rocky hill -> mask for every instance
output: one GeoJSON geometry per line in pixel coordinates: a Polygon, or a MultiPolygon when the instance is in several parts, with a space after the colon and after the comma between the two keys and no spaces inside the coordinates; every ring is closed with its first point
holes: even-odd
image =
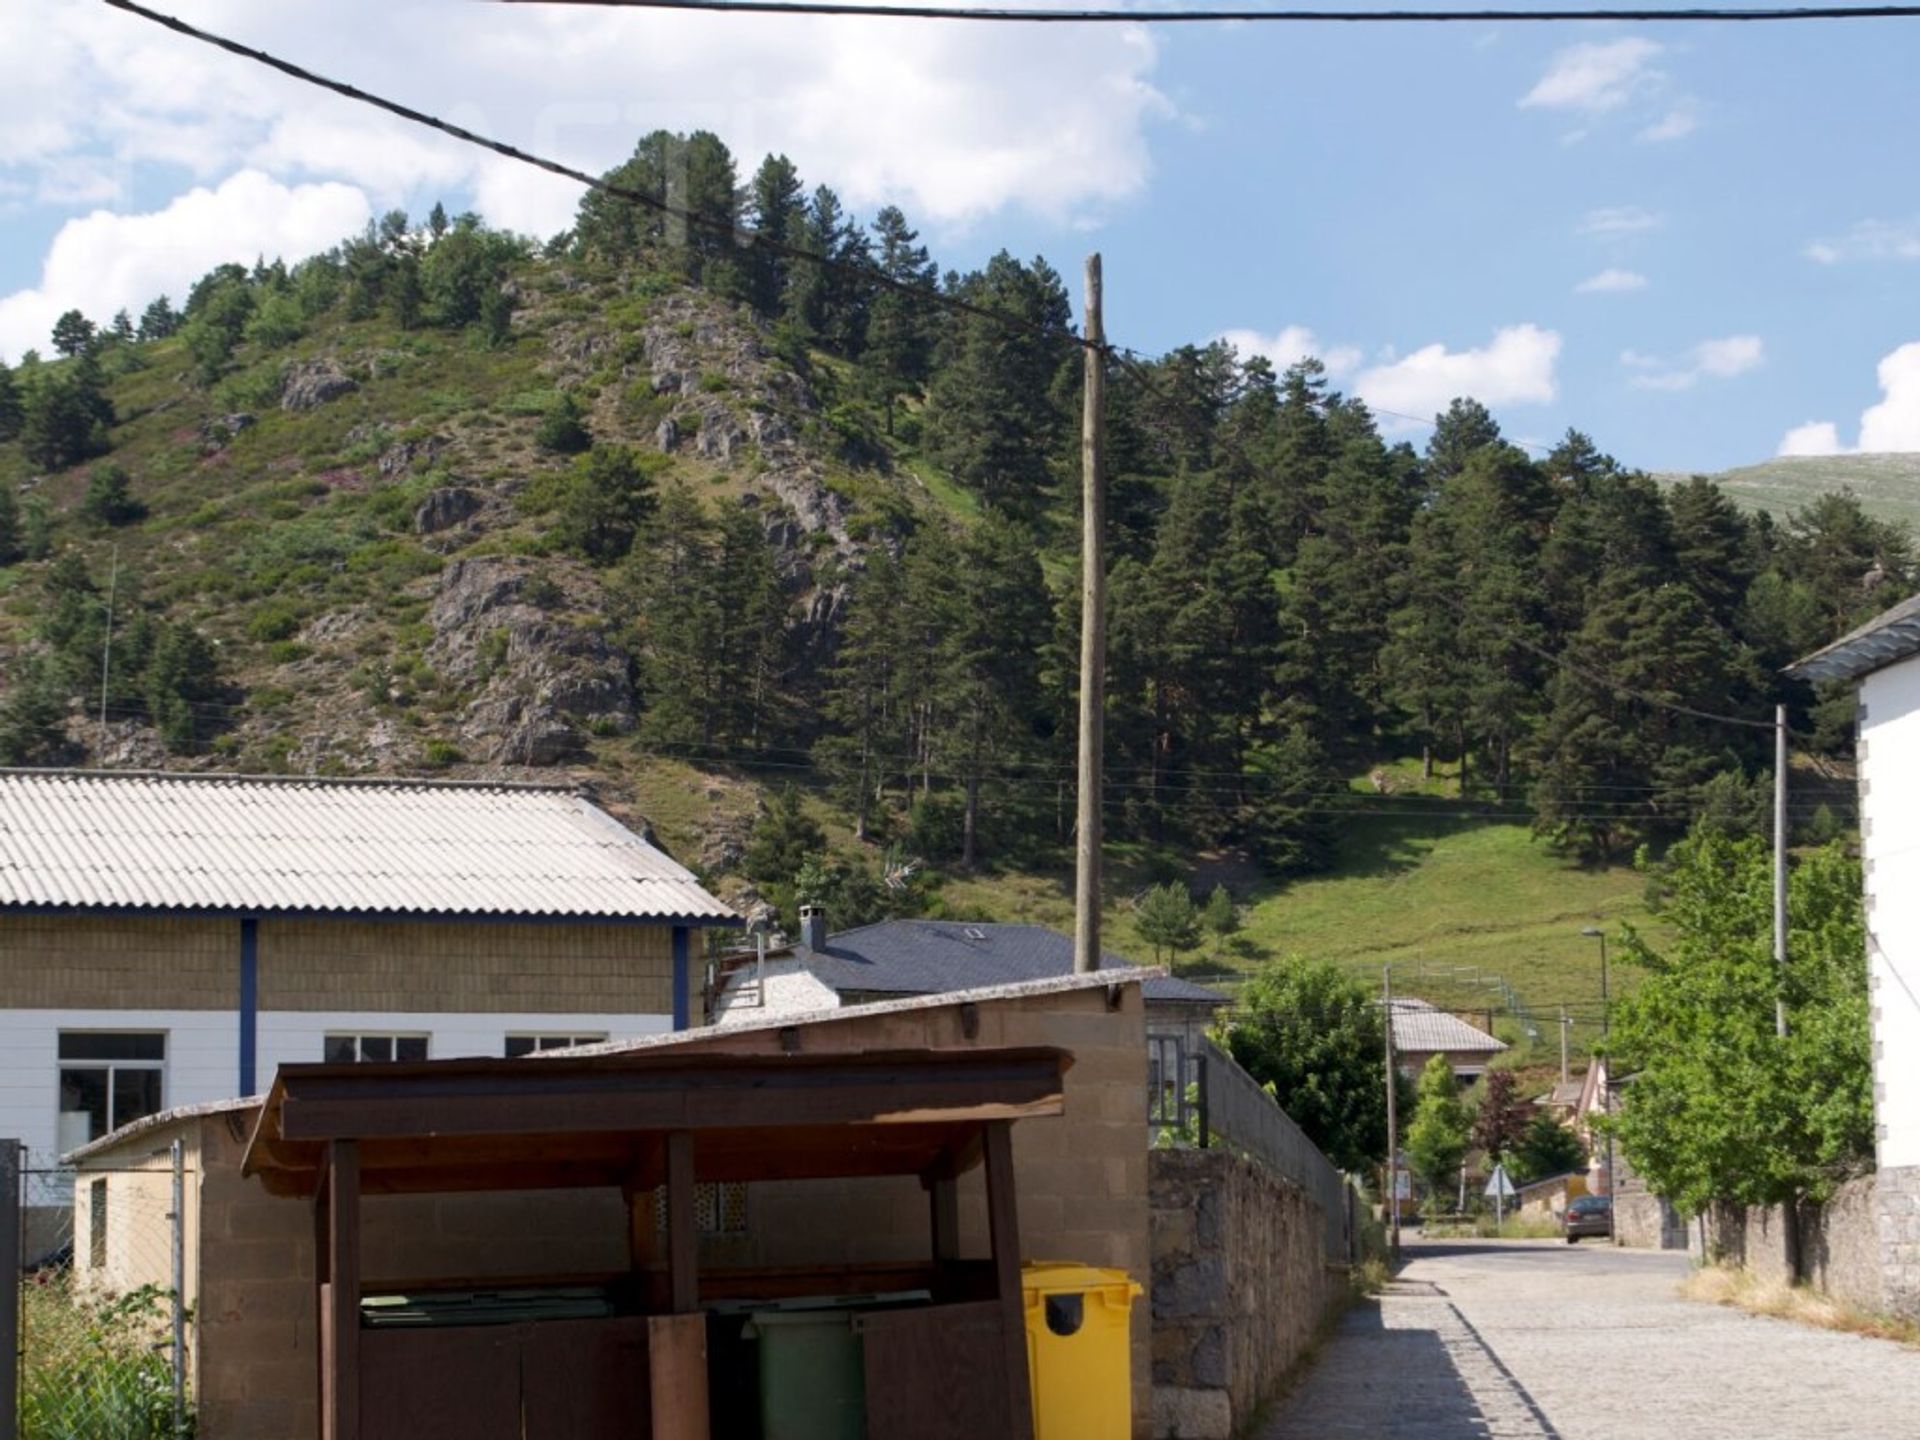
{"type": "MultiPolygon", "coordinates": [[[[1744,508],[1786,516],[1823,494],[1847,489],[1858,497],[1863,508],[1878,519],[1905,523],[1911,530],[1920,531],[1920,454],[1863,454],[1815,457],[1783,457],[1722,472],[1711,477],[1744,508]]],[[[1673,484],[1686,477],[1667,473],[1658,478],[1673,484]]]]}

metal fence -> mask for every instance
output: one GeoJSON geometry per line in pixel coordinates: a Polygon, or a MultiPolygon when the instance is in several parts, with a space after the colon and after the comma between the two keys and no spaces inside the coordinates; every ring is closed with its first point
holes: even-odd
{"type": "Polygon", "coordinates": [[[1350,1181],[1311,1141],[1270,1094],[1210,1038],[1191,1045],[1183,1035],[1149,1035],[1150,1122],[1157,1144],[1229,1148],[1303,1189],[1322,1209],[1326,1227],[1325,1252],[1328,1258],[1344,1264],[1356,1258],[1358,1198],[1350,1181]]]}
{"type": "Polygon", "coordinates": [[[192,1319],[185,1300],[184,1153],[178,1142],[145,1165],[110,1170],[39,1168],[24,1163],[18,1143],[0,1140],[0,1237],[0,1250],[14,1248],[19,1287],[0,1302],[0,1342],[18,1355],[18,1364],[0,1384],[12,1397],[0,1396],[0,1440],[183,1440],[193,1432],[188,1390],[192,1319]]]}

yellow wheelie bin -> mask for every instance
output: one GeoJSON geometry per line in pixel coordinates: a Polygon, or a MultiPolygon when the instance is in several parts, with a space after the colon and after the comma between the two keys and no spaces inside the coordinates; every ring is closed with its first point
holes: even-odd
{"type": "Polygon", "coordinates": [[[1035,1440],[1122,1440],[1131,1433],[1130,1309],[1143,1290],[1125,1271],[1087,1266],[1072,1262],[1030,1262],[1023,1267],[1025,1319],[1035,1440]]]}

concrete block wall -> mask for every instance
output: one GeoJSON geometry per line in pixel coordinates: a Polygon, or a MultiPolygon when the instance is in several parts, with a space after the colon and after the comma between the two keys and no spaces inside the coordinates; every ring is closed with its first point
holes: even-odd
{"type": "Polygon", "coordinates": [[[1881,1170],[1875,1178],[1874,1233],[1879,1262],[1883,1309],[1920,1319],[1920,1165],[1881,1170]]]}
{"type": "Polygon", "coordinates": [[[1803,1206],[1791,1220],[1786,1207],[1719,1207],[1708,1216],[1706,1241],[1711,1259],[1743,1266],[1762,1278],[1783,1283],[1805,1283],[1863,1311],[1920,1316],[1920,1167],[1860,1177],[1841,1186],[1824,1206],[1803,1206]]]}
{"type": "Polygon", "coordinates": [[[1305,1350],[1324,1320],[1345,1297],[1346,1271],[1328,1264],[1324,1254],[1325,1222],[1318,1205],[1302,1190],[1242,1158],[1220,1150],[1156,1150],[1150,1156],[1153,1255],[1153,1435],[1171,1440],[1226,1440],[1243,1430],[1305,1350]]]}

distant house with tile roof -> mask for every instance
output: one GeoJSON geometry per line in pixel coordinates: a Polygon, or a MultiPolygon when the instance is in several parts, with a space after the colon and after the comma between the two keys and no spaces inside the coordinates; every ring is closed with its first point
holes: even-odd
{"type": "Polygon", "coordinates": [[[688,871],[571,788],[484,783],[218,776],[208,774],[0,770],[0,1135],[20,1137],[37,1165],[160,1109],[256,1093],[282,1063],[501,1055],[682,1028],[689,1022],[693,932],[736,920],[688,871]]]}
{"type": "Polygon", "coordinates": [[[1467,1083],[1483,1075],[1494,1057],[1508,1048],[1504,1041],[1423,999],[1397,996],[1392,1003],[1391,1023],[1396,1063],[1404,1073],[1416,1077],[1436,1053],[1445,1056],[1458,1082],[1467,1083]]]}

